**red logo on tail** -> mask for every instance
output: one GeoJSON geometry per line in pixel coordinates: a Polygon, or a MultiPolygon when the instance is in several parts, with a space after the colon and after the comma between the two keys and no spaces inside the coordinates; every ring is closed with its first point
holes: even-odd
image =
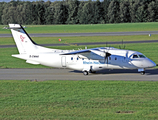
{"type": "Polygon", "coordinates": [[[21,34],[20,37],[20,38],[23,43],[25,38],[25,36],[24,38],[21,34]]]}

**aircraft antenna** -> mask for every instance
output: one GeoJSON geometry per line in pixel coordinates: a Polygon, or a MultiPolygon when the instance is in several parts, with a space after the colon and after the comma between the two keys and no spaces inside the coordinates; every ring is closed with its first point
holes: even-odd
{"type": "Polygon", "coordinates": [[[122,39],[122,45],[121,46],[119,45],[119,47],[120,49],[125,49],[125,45],[124,46],[123,39],[122,39]],[[123,46],[121,47],[121,46],[123,46]]]}

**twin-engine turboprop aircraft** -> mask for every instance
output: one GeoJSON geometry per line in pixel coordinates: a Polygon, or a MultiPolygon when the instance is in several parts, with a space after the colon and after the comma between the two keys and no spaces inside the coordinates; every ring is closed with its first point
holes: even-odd
{"type": "Polygon", "coordinates": [[[78,50],[63,50],[46,48],[38,45],[32,40],[21,25],[17,24],[9,24],[9,29],[11,29],[12,34],[19,52],[19,54],[13,55],[11,56],[26,60],[27,63],[34,64],[39,64],[52,67],[63,68],[67,68],[82,71],[84,75],[88,75],[90,72],[93,73],[100,70],[107,69],[138,69],[138,72],[141,72],[141,74],[145,74],[145,68],[150,68],[156,66],[156,64],[141,53],[135,51],[118,49],[110,47],[102,47],[90,49],[78,50]]]}

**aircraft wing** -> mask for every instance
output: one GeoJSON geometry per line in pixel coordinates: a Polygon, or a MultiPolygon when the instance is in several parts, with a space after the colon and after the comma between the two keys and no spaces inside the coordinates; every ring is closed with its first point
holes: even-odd
{"type": "Polygon", "coordinates": [[[96,53],[97,51],[100,51],[100,49],[105,49],[106,48],[100,47],[100,48],[84,49],[84,50],[77,50],[77,51],[69,52],[69,53],[65,53],[60,55],[73,55],[74,54],[90,53],[90,52],[93,52],[96,53]],[[96,51],[96,52],[95,51],[96,51]]]}
{"type": "Polygon", "coordinates": [[[88,49],[84,49],[86,50],[80,50],[67,53],[61,54],[62,55],[69,55],[78,54],[84,53],[88,53],[92,52],[88,49]]]}
{"type": "Polygon", "coordinates": [[[72,55],[79,54],[77,55],[81,58],[85,58],[97,60],[103,60],[105,57],[105,52],[99,50],[99,48],[94,48],[92,49],[88,49],[75,51],[67,53],[59,54],[62,55],[72,55]]]}

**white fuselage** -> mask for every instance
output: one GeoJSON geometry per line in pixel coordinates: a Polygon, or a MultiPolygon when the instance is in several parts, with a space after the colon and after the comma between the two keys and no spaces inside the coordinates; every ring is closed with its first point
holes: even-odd
{"type": "MultiPolygon", "coordinates": [[[[26,61],[32,61],[32,63],[36,63],[47,66],[59,68],[67,68],[82,71],[86,70],[87,71],[96,71],[106,69],[134,69],[149,68],[155,66],[155,63],[146,57],[140,58],[141,57],[135,58],[133,58],[133,55],[142,55],[141,53],[134,51],[117,49],[115,48],[111,48],[107,50],[112,55],[106,59],[108,60],[103,59],[105,58],[98,60],[91,59],[84,57],[80,56],[80,54],[68,55],[61,55],[64,53],[70,52],[72,51],[64,50],[59,50],[57,51],[52,49],[50,52],[38,53],[24,54],[24,57],[20,57],[23,59],[28,60],[26,61]]],[[[94,58],[98,56],[91,54],[90,58],[94,58]]],[[[31,62],[27,62],[29,63],[31,62]]]]}

